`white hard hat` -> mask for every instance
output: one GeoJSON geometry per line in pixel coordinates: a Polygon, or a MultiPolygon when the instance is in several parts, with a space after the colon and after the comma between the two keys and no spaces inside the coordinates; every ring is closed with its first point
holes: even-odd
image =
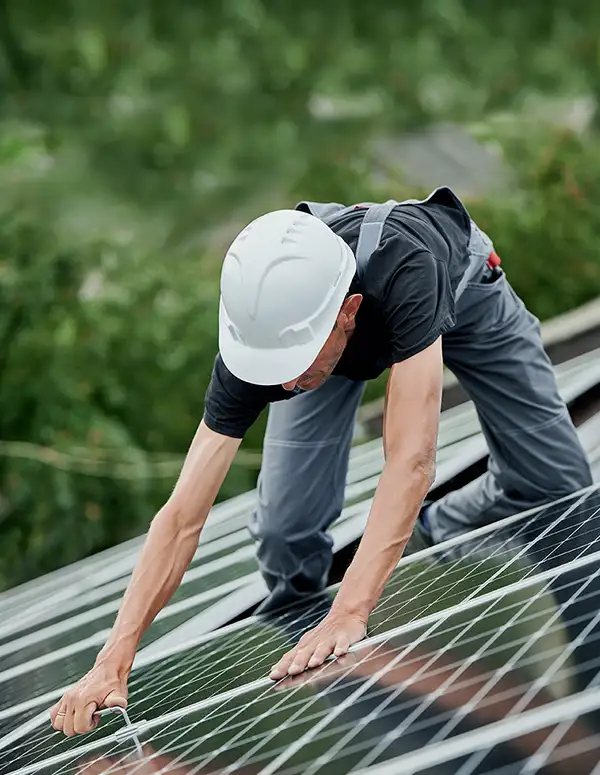
{"type": "Polygon", "coordinates": [[[261,216],[250,223],[235,239],[226,254],[221,271],[219,322],[219,347],[222,358],[229,371],[242,380],[257,385],[277,385],[296,379],[312,364],[331,332],[355,273],[356,265],[354,254],[347,244],[319,219],[307,213],[294,210],[278,210],[261,216]]]}

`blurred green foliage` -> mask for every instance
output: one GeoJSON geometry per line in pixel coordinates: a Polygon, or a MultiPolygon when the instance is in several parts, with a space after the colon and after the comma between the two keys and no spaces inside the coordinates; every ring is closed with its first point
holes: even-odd
{"type": "MultiPolygon", "coordinates": [[[[582,136],[523,119],[529,103],[543,95],[600,97],[600,7],[579,1],[489,4],[467,0],[426,0],[419,4],[282,2],[235,0],[201,4],[178,0],[165,4],[37,2],[0,0],[0,387],[0,587],[9,586],[141,533],[168,494],[199,419],[217,343],[218,276],[223,248],[243,223],[269,208],[290,206],[300,198],[352,201],[418,195],[395,170],[376,185],[370,139],[445,120],[478,124],[503,151],[516,172],[513,191],[468,202],[472,215],[493,236],[513,284],[533,310],[544,319],[600,294],[600,266],[596,242],[600,229],[600,145],[595,124],[582,136]],[[510,121],[493,122],[498,115],[512,115],[510,121]]],[[[265,417],[250,432],[222,491],[222,498],[254,486],[265,417]]],[[[367,399],[382,389],[379,380],[368,388],[367,399]]]]}

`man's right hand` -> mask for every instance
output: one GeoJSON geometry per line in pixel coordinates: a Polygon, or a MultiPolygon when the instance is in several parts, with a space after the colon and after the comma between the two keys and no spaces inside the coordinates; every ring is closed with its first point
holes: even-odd
{"type": "Polygon", "coordinates": [[[70,689],[63,696],[50,710],[51,723],[54,728],[68,736],[89,732],[96,728],[100,721],[99,716],[93,716],[97,710],[108,707],[119,706],[123,708],[127,708],[127,676],[119,673],[107,663],[98,663],[70,689]]]}

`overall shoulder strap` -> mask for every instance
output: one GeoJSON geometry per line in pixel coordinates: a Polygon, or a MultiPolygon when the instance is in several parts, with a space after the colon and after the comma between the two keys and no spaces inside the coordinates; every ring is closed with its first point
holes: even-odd
{"type": "Polygon", "coordinates": [[[322,203],[303,201],[297,204],[295,208],[307,211],[328,225],[341,215],[359,208],[368,208],[361,225],[356,251],[357,274],[359,278],[363,275],[371,255],[378,248],[386,219],[390,213],[399,203],[393,199],[381,204],[363,203],[356,205],[346,206],[336,203],[322,203]]]}
{"type": "Polygon", "coordinates": [[[360,229],[356,252],[357,274],[360,279],[363,275],[369,260],[372,254],[377,248],[380,242],[385,222],[390,213],[399,204],[394,200],[389,200],[384,203],[371,205],[366,212],[360,229]]]}

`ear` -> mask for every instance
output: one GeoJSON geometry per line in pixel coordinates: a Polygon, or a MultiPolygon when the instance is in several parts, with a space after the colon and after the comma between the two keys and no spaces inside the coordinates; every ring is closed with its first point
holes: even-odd
{"type": "Polygon", "coordinates": [[[342,306],[341,312],[345,315],[347,322],[352,322],[354,319],[357,313],[363,298],[362,294],[353,294],[347,298],[342,306]]]}

